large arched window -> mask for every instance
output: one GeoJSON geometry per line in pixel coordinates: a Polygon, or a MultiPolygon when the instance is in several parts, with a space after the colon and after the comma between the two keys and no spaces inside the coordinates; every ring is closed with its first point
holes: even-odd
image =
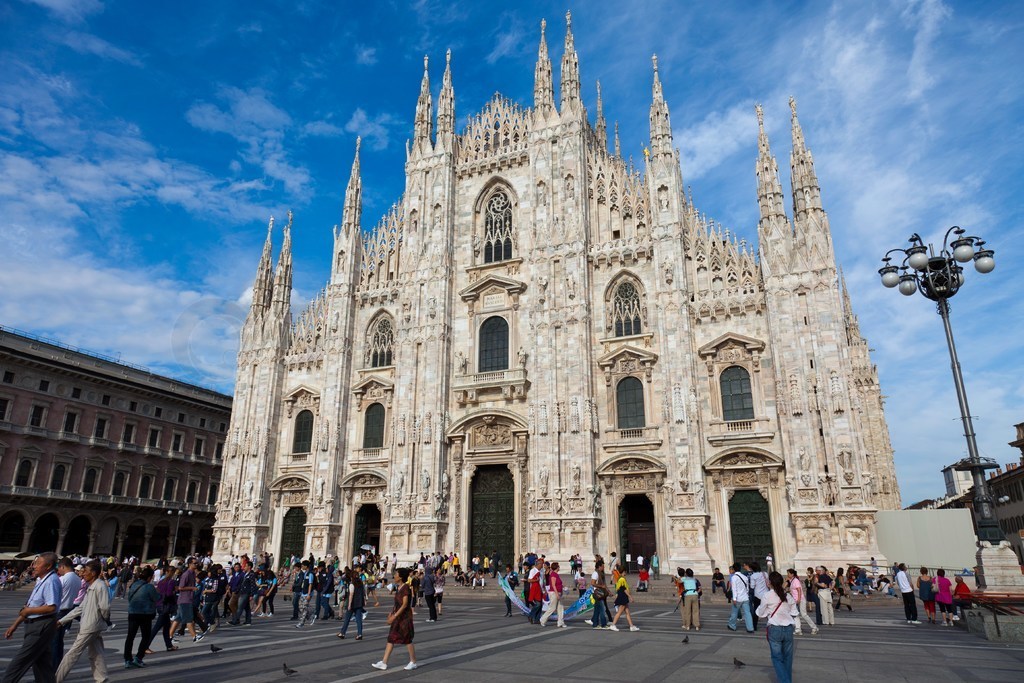
{"type": "Polygon", "coordinates": [[[218,488],[218,484],[211,484],[208,491],[207,505],[215,505],[217,501],[218,488]]]}
{"type": "Polygon", "coordinates": [[[641,317],[642,309],[640,293],[633,281],[625,280],[615,288],[612,300],[611,315],[615,337],[619,337],[636,335],[641,333],[641,317]]]}
{"type": "Polygon", "coordinates": [[[17,469],[14,486],[29,486],[32,472],[32,462],[26,459],[21,461],[17,469]]]}
{"type": "Polygon", "coordinates": [[[721,373],[720,382],[722,401],[723,419],[727,421],[744,420],[750,420],[754,418],[753,401],[750,378],[748,373],[744,368],[737,366],[730,366],[721,373]]]}
{"type": "Polygon", "coordinates": [[[646,426],[645,419],[643,387],[642,382],[634,377],[626,377],[618,383],[616,390],[617,425],[619,429],[638,429],[646,426]]]}
{"type": "Polygon", "coordinates": [[[98,471],[94,468],[88,468],[85,473],[83,481],[83,487],[82,489],[84,493],[95,493],[98,471]]]}
{"type": "Polygon", "coordinates": [[[165,482],[163,493],[163,500],[170,501],[174,499],[174,497],[176,486],[176,479],[172,478],[167,478],[165,482]]]}
{"type": "Polygon", "coordinates": [[[478,372],[488,372],[506,370],[509,366],[509,329],[507,321],[498,315],[486,320],[480,328],[480,338],[478,372]]]}
{"type": "Polygon", "coordinates": [[[307,453],[311,452],[313,432],[313,425],[314,417],[312,412],[308,410],[304,410],[299,412],[295,420],[292,453],[307,453]]]}
{"type": "Polygon", "coordinates": [[[120,496],[124,495],[126,477],[123,472],[117,472],[115,475],[112,491],[112,495],[116,496],[120,496]]]}
{"type": "Polygon", "coordinates": [[[385,411],[384,406],[379,403],[373,403],[366,410],[364,420],[363,449],[378,448],[382,448],[384,444],[384,433],[385,411]]]}
{"type": "Polygon", "coordinates": [[[148,475],[144,475],[141,479],[139,489],[139,498],[149,498],[151,494],[152,484],[152,478],[148,475]]]}
{"type": "Polygon", "coordinates": [[[367,342],[366,364],[370,367],[384,367],[392,365],[393,361],[394,333],[394,326],[390,317],[382,315],[372,325],[369,331],[367,342]]]}
{"type": "Polygon", "coordinates": [[[53,470],[50,487],[53,490],[63,490],[66,476],[66,467],[59,463],[53,470]]]}
{"type": "Polygon", "coordinates": [[[188,484],[186,496],[186,502],[191,503],[195,503],[197,494],[197,486],[198,486],[196,481],[190,481],[188,484]]]}
{"type": "Polygon", "coordinates": [[[513,247],[512,232],[512,206],[508,195],[503,191],[497,191],[488,200],[485,208],[484,225],[484,263],[498,262],[512,258],[513,247]]]}

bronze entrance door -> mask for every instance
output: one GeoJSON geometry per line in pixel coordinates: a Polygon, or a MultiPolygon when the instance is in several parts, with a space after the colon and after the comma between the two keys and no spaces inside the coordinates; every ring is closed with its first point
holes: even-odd
{"type": "MultiPolygon", "coordinates": [[[[487,465],[478,468],[472,481],[471,502],[470,555],[489,555],[494,551],[498,552],[503,563],[514,563],[515,512],[514,501],[514,483],[512,474],[505,465],[487,465]]],[[[463,564],[468,565],[468,557],[463,564]]]]}
{"type": "Polygon", "coordinates": [[[282,559],[294,556],[301,558],[305,551],[305,536],[306,514],[304,508],[289,508],[285,514],[282,527],[282,538],[280,555],[282,559]]]}
{"type": "Polygon", "coordinates": [[[380,552],[381,513],[375,505],[362,505],[356,513],[353,539],[354,545],[353,551],[354,555],[358,555],[363,545],[371,545],[375,552],[380,552]]]}
{"type": "Polygon", "coordinates": [[[646,562],[652,555],[656,548],[656,536],[653,505],[646,495],[631,494],[624,497],[619,506],[619,528],[620,534],[619,557],[627,571],[636,568],[638,556],[643,556],[646,562]],[[630,559],[627,563],[627,555],[630,559]]]}
{"type": "Polygon", "coordinates": [[[769,553],[774,555],[768,502],[755,490],[737,490],[729,503],[729,527],[730,525],[734,560],[740,563],[756,561],[762,564],[769,553]]]}

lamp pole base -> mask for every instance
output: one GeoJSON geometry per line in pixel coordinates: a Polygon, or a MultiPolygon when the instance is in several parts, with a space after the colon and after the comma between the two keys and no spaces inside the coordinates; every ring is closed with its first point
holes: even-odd
{"type": "Polygon", "coordinates": [[[997,543],[992,543],[985,541],[979,541],[976,556],[976,581],[979,591],[994,593],[1024,593],[1024,579],[1018,559],[1008,542],[1004,540],[997,543]]]}

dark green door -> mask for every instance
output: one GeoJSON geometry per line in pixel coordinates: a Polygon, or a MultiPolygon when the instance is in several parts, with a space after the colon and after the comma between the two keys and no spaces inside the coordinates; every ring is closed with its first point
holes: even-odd
{"type": "Polygon", "coordinates": [[[766,556],[771,553],[774,557],[768,502],[756,490],[740,490],[735,492],[729,504],[729,526],[730,524],[734,560],[740,563],[755,561],[763,564],[766,556]]]}
{"type": "Polygon", "coordinates": [[[302,558],[305,551],[305,536],[306,514],[304,508],[289,508],[285,514],[282,527],[281,558],[289,558],[293,555],[302,558]]]}
{"type": "Polygon", "coordinates": [[[485,554],[489,555],[496,550],[500,555],[502,563],[514,563],[514,539],[515,535],[514,504],[514,486],[512,474],[505,465],[490,465],[479,467],[472,482],[471,509],[470,555],[485,554]]]}
{"type": "Polygon", "coordinates": [[[356,514],[353,540],[354,544],[353,553],[358,556],[364,545],[370,545],[375,551],[380,552],[380,539],[381,517],[379,509],[374,505],[362,505],[356,514]]]}

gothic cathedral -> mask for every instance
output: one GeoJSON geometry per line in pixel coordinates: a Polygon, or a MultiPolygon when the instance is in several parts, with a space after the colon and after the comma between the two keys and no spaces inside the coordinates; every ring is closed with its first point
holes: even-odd
{"type": "Polygon", "coordinates": [[[425,67],[405,169],[406,192],[371,231],[362,230],[359,144],[345,195],[342,225],[336,228],[330,282],[293,321],[291,310],[291,216],[275,270],[272,265],[272,221],[241,335],[234,406],[215,532],[216,555],[262,553],[349,557],[364,544],[405,560],[436,549],[470,555],[498,551],[506,562],[530,550],[563,560],[573,554],[660,555],[664,566],[689,565],[699,572],[772,553],[781,567],[878,559],[874,512],[901,505],[878,378],[838,269],[814,165],[792,102],[792,221],[787,213],[760,106],[756,182],[760,216],[756,249],[703,216],[685,189],[655,58],[648,148],[641,169],[624,160],[616,131],[611,153],[599,89],[593,125],[583,104],[571,25],[567,26],[557,102],[542,23],[532,110],[497,95],[457,134],[449,53],[435,114],[425,67]]]}

